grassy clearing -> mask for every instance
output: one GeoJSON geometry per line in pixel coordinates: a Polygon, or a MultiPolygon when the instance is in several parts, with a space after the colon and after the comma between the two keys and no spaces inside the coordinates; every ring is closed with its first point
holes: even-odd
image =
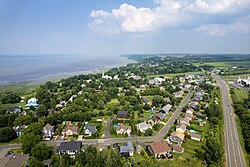
{"type": "Polygon", "coordinates": [[[148,75],[147,78],[159,77],[164,76],[162,77],[173,78],[177,76],[182,76],[188,74],[204,74],[202,75],[206,74],[203,72],[188,72],[184,73],[176,73],[168,74],[154,75],[148,75]]]}
{"type": "Polygon", "coordinates": [[[235,66],[250,67],[250,61],[235,61],[233,62],[209,62],[202,64],[195,63],[197,64],[195,64],[196,66],[199,65],[208,65],[217,67],[222,68],[232,67],[235,66]]]}
{"type": "Polygon", "coordinates": [[[250,76],[250,71],[249,74],[244,74],[236,75],[222,76],[221,77],[226,80],[229,81],[235,81],[238,77],[242,78],[246,78],[246,77],[250,76]]]}
{"type": "Polygon", "coordinates": [[[201,148],[203,144],[203,142],[196,141],[189,139],[187,139],[187,142],[182,144],[182,145],[185,149],[183,154],[175,153],[173,153],[174,157],[172,160],[159,160],[158,162],[160,167],[182,167],[186,166],[199,167],[203,167],[203,161],[198,158],[199,151],[201,148]]]}
{"type": "Polygon", "coordinates": [[[246,98],[248,97],[248,90],[244,89],[234,89],[235,95],[235,101],[237,102],[241,102],[246,98]]]}
{"type": "Polygon", "coordinates": [[[0,93],[7,92],[14,92],[18,94],[27,94],[33,91],[40,86],[38,85],[27,83],[20,83],[18,84],[8,85],[4,86],[0,86],[0,93]]]}

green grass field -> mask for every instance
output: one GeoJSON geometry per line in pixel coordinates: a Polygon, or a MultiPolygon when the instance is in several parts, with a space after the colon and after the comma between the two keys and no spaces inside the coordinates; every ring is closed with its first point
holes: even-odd
{"type": "Polygon", "coordinates": [[[198,66],[201,65],[208,65],[217,67],[221,68],[225,68],[230,67],[237,66],[250,67],[250,61],[235,61],[233,62],[208,62],[203,64],[195,63],[194,65],[198,66]]]}
{"type": "Polygon", "coordinates": [[[237,102],[241,102],[242,101],[246,98],[248,97],[248,90],[244,89],[234,89],[235,91],[235,99],[237,102]]]}
{"type": "Polygon", "coordinates": [[[203,74],[203,75],[206,73],[202,72],[189,72],[185,73],[176,73],[168,74],[154,75],[148,75],[147,78],[159,77],[164,76],[162,77],[173,78],[177,76],[181,76],[187,74],[203,74]]]}
{"type": "Polygon", "coordinates": [[[18,84],[8,85],[4,86],[0,86],[0,93],[7,92],[14,92],[18,94],[27,94],[31,92],[40,86],[38,85],[36,85],[28,83],[20,83],[18,84]]]}
{"type": "Polygon", "coordinates": [[[249,77],[250,75],[250,71],[249,74],[244,74],[236,75],[222,76],[220,76],[224,79],[228,81],[233,81],[237,80],[238,77],[243,78],[249,77]]]}

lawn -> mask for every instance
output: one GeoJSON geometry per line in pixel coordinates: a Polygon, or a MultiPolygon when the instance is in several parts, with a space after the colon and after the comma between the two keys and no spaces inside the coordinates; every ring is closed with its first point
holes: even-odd
{"type": "Polygon", "coordinates": [[[202,75],[206,74],[203,72],[188,72],[184,73],[174,73],[168,74],[154,75],[148,75],[147,78],[157,77],[161,77],[161,76],[169,78],[173,78],[177,76],[182,76],[188,74],[204,74],[202,75]]]}
{"type": "Polygon", "coordinates": [[[203,142],[196,141],[189,139],[187,139],[187,142],[182,144],[182,145],[185,149],[183,154],[175,153],[173,153],[174,158],[171,160],[159,160],[158,163],[160,167],[182,167],[186,166],[199,167],[203,167],[203,161],[198,158],[199,154],[199,150],[201,149],[203,142]]]}
{"type": "Polygon", "coordinates": [[[222,78],[229,81],[233,81],[237,80],[238,77],[243,78],[249,77],[250,75],[250,71],[249,74],[243,74],[235,75],[221,76],[222,78]]]}
{"type": "Polygon", "coordinates": [[[235,99],[237,102],[241,102],[242,101],[246,98],[248,97],[248,90],[244,89],[234,89],[235,95],[235,99]]]}
{"type": "Polygon", "coordinates": [[[195,64],[198,65],[208,65],[217,67],[221,68],[225,68],[230,67],[237,66],[250,67],[250,61],[235,61],[233,62],[209,62],[202,64],[195,64]]]}

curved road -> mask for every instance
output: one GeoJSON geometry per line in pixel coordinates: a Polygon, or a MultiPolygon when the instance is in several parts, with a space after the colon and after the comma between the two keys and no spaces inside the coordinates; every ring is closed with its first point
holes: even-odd
{"type": "Polygon", "coordinates": [[[235,118],[232,106],[231,105],[231,100],[229,94],[229,88],[227,84],[223,79],[216,75],[212,74],[211,76],[216,80],[218,84],[221,89],[222,95],[222,99],[224,114],[224,125],[225,129],[224,133],[225,141],[226,161],[226,163],[227,167],[246,167],[246,163],[244,157],[244,156],[239,139],[238,133],[236,125],[235,118]]]}
{"type": "MultiPolygon", "coordinates": [[[[110,145],[116,143],[131,141],[132,142],[149,142],[163,139],[166,134],[170,129],[179,115],[183,108],[189,101],[190,100],[193,93],[194,92],[190,92],[185,98],[180,105],[176,110],[172,116],[170,118],[166,124],[159,132],[156,136],[152,137],[137,137],[119,138],[100,139],[95,139],[79,140],[84,144],[93,144],[106,145],[110,145]]],[[[21,144],[11,144],[9,145],[0,145],[0,149],[12,148],[16,148],[21,147],[21,144]]],[[[54,141],[48,141],[44,142],[47,143],[49,145],[58,145],[62,142],[66,142],[68,140],[56,140],[54,141]]]]}

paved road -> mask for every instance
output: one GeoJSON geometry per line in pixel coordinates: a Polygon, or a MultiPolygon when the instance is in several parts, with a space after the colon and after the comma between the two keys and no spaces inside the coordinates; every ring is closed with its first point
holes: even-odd
{"type": "Polygon", "coordinates": [[[212,77],[216,80],[218,84],[221,88],[222,95],[222,99],[224,114],[224,123],[225,129],[224,133],[225,139],[226,162],[227,167],[244,167],[247,165],[246,164],[243,153],[240,143],[234,115],[233,109],[231,105],[231,100],[229,94],[229,88],[226,82],[218,76],[213,74],[212,73],[212,77]]]}
{"type": "MultiPolygon", "coordinates": [[[[179,115],[183,108],[189,101],[191,97],[193,92],[190,92],[185,98],[178,108],[176,110],[174,113],[163,128],[159,131],[157,135],[153,137],[137,137],[119,138],[100,139],[93,139],[79,140],[84,144],[91,144],[106,145],[110,145],[116,143],[131,141],[132,142],[150,142],[163,139],[166,134],[170,129],[173,124],[179,115]]],[[[16,148],[21,146],[21,144],[16,144],[14,145],[0,145],[0,149],[9,148],[16,148]]],[[[62,142],[64,142],[67,140],[61,140],[63,141],[57,140],[55,141],[47,141],[45,142],[49,145],[58,145],[62,142]]]]}
{"type": "Polygon", "coordinates": [[[110,138],[110,128],[111,122],[114,120],[111,118],[107,121],[106,128],[106,132],[105,137],[106,139],[110,138]]]}

